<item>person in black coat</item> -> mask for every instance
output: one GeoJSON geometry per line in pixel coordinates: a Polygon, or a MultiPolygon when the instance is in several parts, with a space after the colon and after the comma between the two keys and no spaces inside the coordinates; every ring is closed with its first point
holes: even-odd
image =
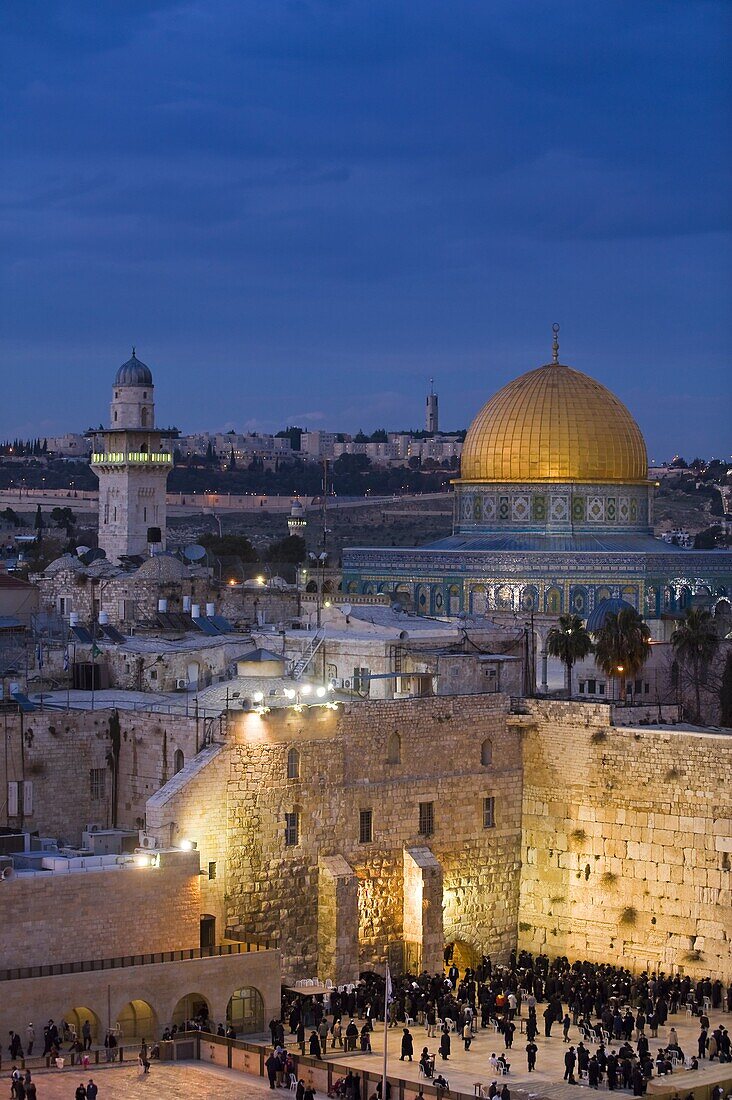
{"type": "Polygon", "coordinates": [[[588,1086],[598,1090],[600,1078],[600,1067],[596,1057],[594,1054],[590,1060],[588,1066],[588,1086]]]}
{"type": "Polygon", "coordinates": [[[576,1063],[576,1054],[573,1046],[571,1046],[564,1056],[564,1063],[565,1067],[564,1078],[568,1083],[574,1084],[576,1080],[574,1075],[574,1071],[576,1063]]]}
{"type": "Polygon", "coordinates": [[[533,1041],[529,1041],[526,1046],[528,1072],[534,1071],[536,1065],[537,1047],[533,1041]]]}
{"type": "Polygon", "coordinates": [[[312,1031],[309,1042],[309,1048],[310,1056],[315,1058],[321,1061],[322,1053],[319,1037],[317,1031],[312,1031]]]}
{"type": "Polygon", "coordinates": [[[408,1028],[404,1027],[401,1042],[401,1049],[400,1060],[405,1060],[406,1057],[411,1062],[413,1059],[413,1038],[408,1028]]]}
{"type": "Polygon", "coordinates": [[[446,1027],[443,1026],[440,1042],[440,1047],[439,1047],[441,1058],[446,1061],[449,1057],[451,1052],[451,1042],[449,1033],[446,1027]]]}

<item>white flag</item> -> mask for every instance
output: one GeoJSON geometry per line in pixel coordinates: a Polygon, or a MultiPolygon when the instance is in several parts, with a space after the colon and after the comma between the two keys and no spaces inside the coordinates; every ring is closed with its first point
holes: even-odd
{"type": "Polygon", "coordinates": [[[389,967],[387,963],[385,980],[386,984],[385,995],[385,1001],[387,1005],[393,1000],[392,984],[389,967]]]}

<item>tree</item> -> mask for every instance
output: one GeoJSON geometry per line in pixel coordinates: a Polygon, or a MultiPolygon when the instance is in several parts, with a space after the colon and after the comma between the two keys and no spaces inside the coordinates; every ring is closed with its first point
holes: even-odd
{"type": "Polygon", "coordinates": [[[572,614],[564,614],[558,619],[559,625],[551,628],[547,636],[546,648],[549,655],[559,658],[565,667],[566,690],[570,699],[572,694],[572,668],[577,661],[585,658],[592,651],[592,643],[591,638],[580,617],[572,614]]]}
{"type": "Polygon", "coordinates": [[[71,537],[72,532],[76,524],[76,517],[72,510],[68,507],[54,507],[51,512],[51,518],[57,527],[65,529],[67,537],[71,537]]]}
{"type": "Polygon", "coordinates": [[[36,514],[34,521],[34,526],[36,533],[36,538],[39,543],[41,543],[43,538],[43,531],[45,524],[44,522],[40,504],[38,504],[36,514]]]}
{"type": "Polygon", "coordinates": [[[691,677],[695,695],[695,722],[701,722],[701,707],[700,694],[701,682],[718,647],[720,642],[711,613],[707,609],[692,608],[686,611],[684,619],[671,635],[671,644],[680,662],[691,669],[691,677]]]}
{"type": "Polygon", "coordinates": [[[606,675],[620,682],[623,676],[634,677],[644,665],[650,653],[650,630],[637,611],[633,608],[622,608],[619,612],[608,614],[595,637],[595,651],[596,663],[606,675]]]}
{"type": "Polygon", "coordinates": [[[291,535],[271,543],[263,555],[265,561],[298,564],[305,560],[306,553],[306,542],[301,536],[291,535]]]}
{"type": "Polygon", "coordinates": [[[255,562],[260,559],[249,539],[242,535],[226,534],[222,537],[214,534],[205,534],[200,539],[200,544],[217,556],[225,556],[238,557],[244,562],[255,562]]]}

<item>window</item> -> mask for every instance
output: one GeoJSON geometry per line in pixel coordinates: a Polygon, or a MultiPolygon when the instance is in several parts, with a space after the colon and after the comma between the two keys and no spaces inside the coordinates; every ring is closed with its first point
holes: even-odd
{"type": "Polygon", "coordinates": [[[208,879],[211,881],[215,880],[217,876],[217,866],[216,861],[208,861],[208,879]]]}
{"type": "Polygon", "coordinates": [[[599,688],[599,694],[604,696],[605,692],[606,686],[605,682],[600,682],[598,686],[599,688]]]}
{"type": "Polygon", "coordinates": [[[423,836],[431,836],[434,832],[434,802],[421,802],[419,805],[419,834],[423,836]]]}
{"type": "Polygon", "coordinates": [[[368,693],[370,680],[370,669],[367,667],[354,667],[353,674],[353,690],[361,692],[368,693]]]}
{"type": "Polygon", "coordinates": [[[59,615],[66,616],[70,614],[73,608],[72,599],[70,596],[60,596],[57,600],[59,615]]]}
{"type": "Polygon", "coordinates": [[[299,837],[300,827],[299,818],[300,816],[298,812],[285,813],[285,846],[297,846],[299,843],[299,837]]]}
{"type": "Polygon", "coordinates": [[[183,750],[177,749],[174,754],[174,774],[176,774],[182,770],[184,766],[184,755],[183,750]]]}
{"type": "Polygon", "coordinates": [[[288,780],[298,780],[300,777],[300,755],[297,749],[293,748],[289,750],[287,758],[287,776],[288,780]]]}
{"type": "Polygon", "coordinates": [[[481,764],[485,766],[492,764],[493,749],[492,742],[489,738],[483,741],[481,748],[481,764]]]}
{"type": "Polygon", "coordinates": [[[120,619],[126,622],[134,621],[136,616],[135,612],[136,608],[135,600],[131,599],[119,599],[119,615],[120,619]]]}
{"type": "Polygon", "coordinates": [[[360,810],[359,819],[359,843],[364,844],[372,842],[373,836],[373,813],[371,809],[360,810]]]}
{"type": "Polygon", "coordinates": [[[102,800],[106,797],[106,768],[92,768],[90,771],[90,793],[91,799],[95,801],[102,800]]]}
{"type": "Polygon", "coordinates": [[[488,796],[483,798],[483,828],[486,829],[495,827],[495,800],[494,796],[488,796]]]}
{"type": "Polygon", "coordinates": [[[392,764],[397,764],[401,763],[401,736],[395,731],[389,738],[387,750],[387,763],[392,764]]]}

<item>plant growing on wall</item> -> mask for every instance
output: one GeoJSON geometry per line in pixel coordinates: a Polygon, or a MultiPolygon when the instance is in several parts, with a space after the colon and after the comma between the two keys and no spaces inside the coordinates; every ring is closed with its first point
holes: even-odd
{"type": "Polygon", "coordinates": [[[637,922],[638,914],[636,908],[629,906],[622,911],[620,918],[620,924],[623,926],[634,926],[637,922]]]}

